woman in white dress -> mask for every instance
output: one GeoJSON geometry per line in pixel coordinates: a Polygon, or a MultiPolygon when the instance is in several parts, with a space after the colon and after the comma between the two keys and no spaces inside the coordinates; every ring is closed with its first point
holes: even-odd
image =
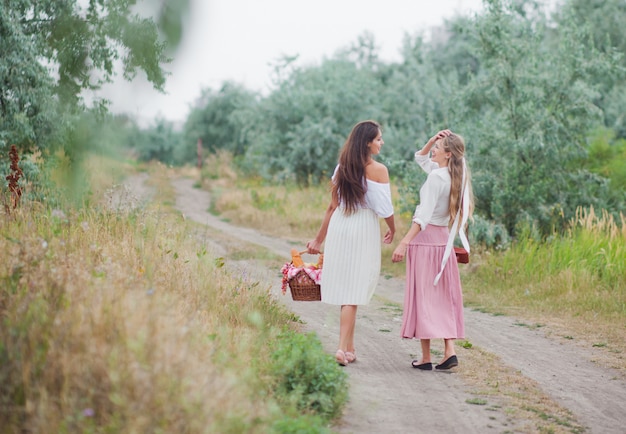
{"type": "Polygon", "coordinates": [[[373,121],[362,121],[354,126],[340,152],[339,161],[332,176],[331,199],[317,237],[307,243],[308,254],[318,254],[325,241],[324,266],[321,279],[321,290],[322,302],[341,306],[339,347],[335,355],[337,361],[342,367],[356,360],[354,337],[357,307],[369,303],[377,286],[381,265],[381,235],[379,218],[384,218],[388,228],[382,242],[388,244],[393,241],[395,226],[388,171],[386,167],[372,158],[378,155],[384,143],[380,125],[373,121]]]}

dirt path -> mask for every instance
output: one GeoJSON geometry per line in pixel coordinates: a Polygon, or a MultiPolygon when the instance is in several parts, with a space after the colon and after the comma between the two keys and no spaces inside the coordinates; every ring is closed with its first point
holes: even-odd
{"type": "MultiPolygon", "coordinates": [[[[469,403],[475,397],[458,372],[426,372],[412,369],[409,364],[419,351],[419,342],[399,339],[404,286],[403,279],[382,279],[371,305],[359,308],[356,333],[358,362],[347,367],[350,385],[350,400],[338,429],[341,433],[469,433],[536,432],[525,423],[506,413],[497,396],[489,397],[489,405],[476,405],[469,403]]],[[[465,308],[467,340],[477,348],[498,356],[503,363],[536,382],[545,394],[572,413],[575,420],[592,433],[626,433],[626,385],[617,372],[599,367],[593,360],[595,348],[583,348],[567,339],[550,336],[541,328],[521,327],[515,318],[485,314],[465,308]]],[[[176,208],[189,219],[210,226],[231,237],[259,245],[278,255],[285,256],[294,245],[304,245],[303,240],[286,240],[269,237],[247,228],[235,227],[208,213],[210,198],[208,193],[193,187],[194,180],[181,178],[171,181],[177,193],[176,208]]],[[[338,308],[317,302],[293,302],[290,297],[281,295],[278,270],[261,269],[253,263],[247,263],[248,270],[261,282],[271,285],[276,297],[287,304],[305,323],[305,329],[316,332],[328,352],[334,354],[338,338],[338,308]]],[[[463,369],[463,359],[461,354],[459,371],[463,369]]]]}

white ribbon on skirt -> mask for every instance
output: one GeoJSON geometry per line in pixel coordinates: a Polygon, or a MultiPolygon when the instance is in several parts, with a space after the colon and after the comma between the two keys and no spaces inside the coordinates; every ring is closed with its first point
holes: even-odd
{"type": "Polygon", "coordinates": [[[449,236],[443,258],[442,259],[441,268],[434,281],[434,285],[437,286],[452,251],[455,237],[458,231],[463,247],[466,249],[469,254],[470,250],[469,242],[465,233],[465,227],[468,219],[469,209],[469,186],[466,179],[466,167],[465,158],[463,158],[463,171],[462,184],[463,188],[462,205],[458,208],[457,213],[450,231],[449,236]],[[459,228],[459,219],[461,208],[463,208],[463,218],[459,228]]]}

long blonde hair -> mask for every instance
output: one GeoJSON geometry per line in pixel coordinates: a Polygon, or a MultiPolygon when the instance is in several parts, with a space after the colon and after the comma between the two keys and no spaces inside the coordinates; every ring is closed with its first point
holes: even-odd
{"type": "Polygon", "coordinates": [[[457,134],[453,133],[441,139],[442,148],[446,152],[450,152],[451,156],[448,163],[448,168],[451,178],[451,185],[449,201],[450,225],[451,227],[458,212],[460,210],[459,221],[463,221],[464,213],[462,204],[463,196],[463,172],[465,166],[465,181],[469,189],[469,212],[468,219],[472,215],[474,207],[474,199],[471,184],[471,173],[464,157],[465,149],[465,143],[463,137],[457,134]]]}

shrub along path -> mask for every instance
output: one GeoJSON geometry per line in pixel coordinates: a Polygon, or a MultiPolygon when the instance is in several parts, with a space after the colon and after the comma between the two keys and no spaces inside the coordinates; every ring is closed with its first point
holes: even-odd
{"type": "MultiPolygon", "coordinates": [[[[491,315],[465,308],[467,340],[473,348],[465,348],[458,342],[459,367],[446,372],[412,370],[410,362],[419,355],[419,342],[399,338],[404,288],[403,279],[381,279],[377,292],[370,306],[359,307],[356,335],[358,361],[345,368],[349,374],[350,399],[342,419],[334,429],[343,433],[370,433],[443,432],[447,433],[564,432],[623,433],[626,425],[626,383],[621,372],[599,366],[594,360],[602,349],[551,334],[547,327],[526,327],[522,319],[491,315]]],[[[193,187],[194,180],[181,178],[172,181],[176,194],[176,207],[186,218],[211,227],[232,238],[262,246],[288,260],[290,248],[305,245],[306,240],[285,240],[266,236],[250,229],[232,226],[209,213],[210,197],[208,193],[193,187]]],[[[305,322],[304,330],[317,333],[326,351],[334,355],[338,339],[338,308],[317,302],[292,302],[290,295],[281,295],[279,270],[269,270],[252,261],[236,264],[271,289],[274,294],[305,322]]],[[[433,361],[441,359],[442,346],[433,340],[433,361]]],[[[137,177],[136,185],[144,181],[137,177]]],[[[131,178],[128,184],[133,190],[131,178]]]]}

